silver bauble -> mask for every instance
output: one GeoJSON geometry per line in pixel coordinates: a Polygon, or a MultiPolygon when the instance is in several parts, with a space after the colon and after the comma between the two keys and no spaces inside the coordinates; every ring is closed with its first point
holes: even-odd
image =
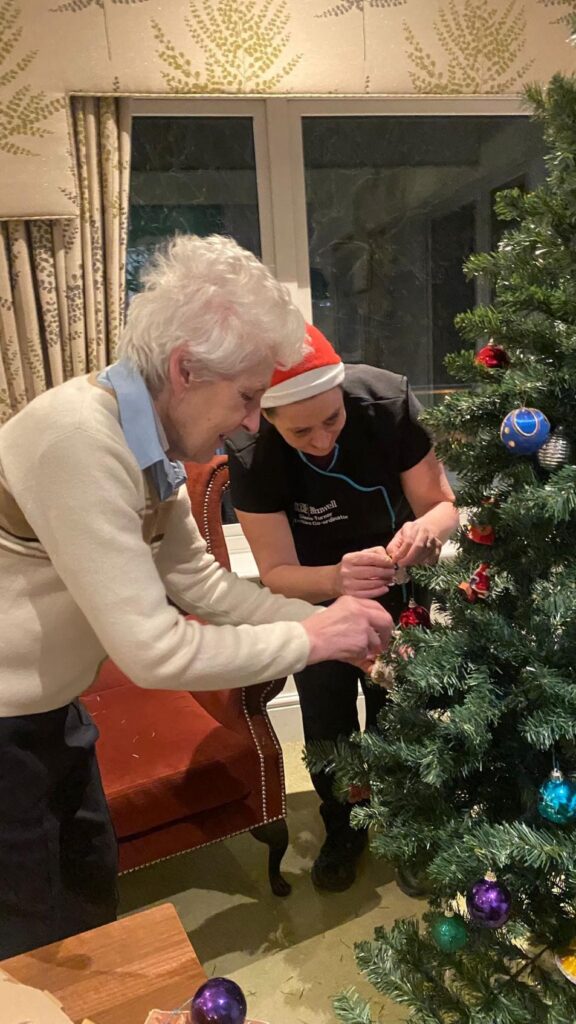
{"type": "Polygon", "coordinates": [[[536,454],[536,459],[540,467],[546,471],[551,472],[558,470],[572,463],[573,459],[573,447],[571,442],[567,437],[562,427],[560,426],[552,432],[547,440],[538,450],[536,454]]]}

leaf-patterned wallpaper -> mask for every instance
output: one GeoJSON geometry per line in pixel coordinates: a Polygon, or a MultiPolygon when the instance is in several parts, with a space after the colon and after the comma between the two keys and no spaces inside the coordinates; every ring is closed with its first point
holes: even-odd
{"type": "Polygon", "coordinates": [[[0,0],[0,217],[74,216],[77,212],[76,187],[69,160],[69,94],[261,94],[348,95],[517,93],[526,79],[546,80],[555,70],[574,71],[576,52],[567,42],[576,0],[168,0],[0,0]]]}
{"type": "Polygon", "coordinates": [[[527,57],[526,46],[527,17],[524,4],[519,0],[510,0],[504,5],[483,0],[449,0],[441,4],[433,24],[434,36],[423,41],[407,20],[404,24],[408,58],[412,66],[409,74],[415,92],[426,94],[509,94],[520,89],[534,63],[534,57],[527,57]]]}
{"type": "Polygon", "coordinates": [[[0,150],[12,157],[30,157],[38,155],[33,147],[33,140],[45,138],[51,132],[50,123],[53,114],[63,109],[65,104],[63,95],[51,98],[42,91],[35,89],[33,84],[34,72],[32,67],[38,56],[38,51],[33,49],[26,50],[22,44],[24,31],[21,12],[16,0],[3,0],[0,7],[0,150]]]}
{"type": "Polygon", "coordinates": [[[270,93],[279,88],[301,60],[302,54],[287,55],[291,39],[289,28],[290,16],[287,0],[213,0],[190,0],[184,21],[193,49],[199,54],[197,63],[190,58],[191,47],[178,46],[170,39],[158,20],[152,22],[154,36],[158,44],[156,54],[163,67],[161,73],[169,92],[179,93],[270,93]]]}

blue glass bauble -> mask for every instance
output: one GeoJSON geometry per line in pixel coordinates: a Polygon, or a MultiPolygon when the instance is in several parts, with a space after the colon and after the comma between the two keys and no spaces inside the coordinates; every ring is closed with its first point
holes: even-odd
{"type": "Polygon", "coordinates": [[[539,793],[538,810],[541,816],[552,822],[563,824],[576,819],[576,786],[572,781],[565,779],[561,772],[555,769],[541,787],[539,793]]]}
{"type": "Polygon", "coordinates": [[[247,1008],[246,1000],[240,987],[230,979],[222,978],[212,978],[203,984],[196,992],[191,1002],[190,1014],[191,1024],[245,1024],[247,1008]]]}
{"type": "Polygon", "coordinates": [[[550,431],[550,424],[546,416],[538,409],[522,407],[514,410],[505,417],[500,427],[500,438],[511,453],[520,455],[531,454],[537,451],[545,442],[550,431]]]}
{"type": "Polygon", "coordinates": [[[456,915],[452,916],[446,915],[435,919],[430,926],[430,932],[435,942],[440,949],[447,952],[455,952],[460,950],[467,944],[469,936],[468,929],[462,918],[456,915]]]}
{"type": "Polygon", "coordinates": [[[484,928],[495,929],[501,927],[508,920],[511,911],[512,897],[506,886],[498,882],[494,876],[489,875],[474,884],[468,892],[466,899],[468,911],[472,920],[484,928]]]}

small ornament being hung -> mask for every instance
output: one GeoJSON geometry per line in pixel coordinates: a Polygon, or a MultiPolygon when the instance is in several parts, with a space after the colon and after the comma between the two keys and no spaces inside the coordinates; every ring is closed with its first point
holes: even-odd
{"type": "Polygon", "coordinates": [[[409,573],[406,567],[402,567],[395,563],[394,566],[394,575],[392,580],[392,584],[400,585],[404,585],[408,582],[409,578],[409,573]]]}
{"type": "MultiPolygon", "coordinates": [[[[406,644],[395,644],[393,649],[385,654],[378,656],[369,668],[367,672],[367,676],[372,683],[389,690],[393,689],[396,681],[396,670],[395,666],[398,661],[406,661],[415,655],[412,647],[406,644]]],[[[400,634],[398,630],[392,635],[397,639],[400,634]]]]}
{"type": "Polygon", "coordinates": [[[540,788],[539,793],[538,810],[541,816],[548,820],[558,824],[563,824],[576,820],[576,785],[570,780],[565,778],[563,774],[559,769],[555,768],[540,788]]]}
{"type": "MultiPolygon", "coordinates": [[[[396,664],[400,661],[406,661],[415,655],[412,647],[404,643],[396,643],[387,652],[377,657],[367,671],[367,678],[374,684],[389,690],[393,690],[396,680],[396,664]]],[[[429,623],[430,618],[426,609],[422,609],[413,602],[414,608],[410,607],[404,614],[419,610],[425,612],[429,623]]],[[[392,636],[396,642],[401,635],[401,629],[397,627],[392,636]]],[[[411,621],[409,625],[419,625],[424,626],[424,622],[420,623],[411,621]]]]}
{"type": "Polygon", "coordinates": [[[464,581],[458,584],[458,588],[463,591],[464,596],[469,603],[475,603],[479,598],[483,600],[487,598],[490,588],[489,567],[489,563],[483,562],[475,571],[468,581],[464,581]]]}
{"type": "Polygon", "coordinates": [[[491,872],[487,872],[486,876],[472,885],[466,896],[467,908],[471,918],[474,922],[484,928],[495,929],[502,927],[507,921],[511,912],[512,899],[511,894],[507,887],[498,881],[495,875],[491,872]]]}
{"type": "Polygon", "coordinates": [[[553,472],[573,463],[573,447],[562,426],[560,426],[553,430],[546,441],[538,450],[536,454],[536,460],[540,468],[548,472],[553,472]]]}
{"type": "Polygon", "coordinates": [[[521,407],[509,413],[502,422],[500,430],[500,437],[503,443],[512,454],[523,455],[535,453],[544,443],[550,431],[550,424],[544,413],[537,409],[521,407]]]}
{"type": "Polygon", "coordinates": [[[476,543],[489,546],[494,544],[495,540],[495,532],[492,526],[484,524],[477,524],[473,523],[467,527],[467,534],[470,540],[476,543]]]}
{"type": "Polygon", "coordinates": [[[399,616],[399,625],[401,628],[416,627],[421,627],[426,629],[430,629],[432,624],[429,612],[426,608],[417,604],[414,599],[410,598],[408,606],[399,616]]]}
{"type": "Polygon", "coordinates": [[[456,952],[462,949],[467,944],[469,937],[469,933],[466,924],[462,918],[452,912],[446,912],[444,915],[436,917],[432,922],[430,926],[430,933],[436,944],[443,952],[456,952]]]}
{"type": "Polygon", "coordinates": [[[493,369],[504,369],[508,367],[510,363],[509,357],[504,348],[496,344],[492,338],[489,343],[478,351],[475,356],[475,362],[488,368],[493,369]]]}
{"type": "Polygon", "coordinates": [[[367,674],[370,682],[383,688],[389,690],[393,689],[395,682],[395,673],[394,664],[387,657],[379,656],[375,660],[367,674]]]}

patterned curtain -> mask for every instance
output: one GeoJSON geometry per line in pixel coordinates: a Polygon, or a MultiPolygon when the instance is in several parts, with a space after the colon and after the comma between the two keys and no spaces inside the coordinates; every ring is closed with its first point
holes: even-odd
{"type": "Polygon", "coordinates": [[[68,378],[100,368],[112,361],[123,321],[125,297],[125,274],[130,158],[130,124],[129,101],[115,97],[80,97],[72,99],[72,155],[78,186],[79,218],[56,220],[11,220],[0,226],[0,423],[6,421],[36,395],[68,378]]]}

